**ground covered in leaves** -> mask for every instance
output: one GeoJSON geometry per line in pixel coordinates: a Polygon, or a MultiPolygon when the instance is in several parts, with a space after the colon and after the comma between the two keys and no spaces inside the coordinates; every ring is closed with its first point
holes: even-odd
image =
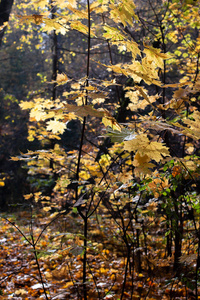
{"type": "MultiPolygon", "coordinates": [[[[11,215],[1,215],[0,228],[0,299],[48,299],[83,299],[82,281],[83,271],[83,220],[72,213],[54,220],[45,230],[46,225],[54,218],[39,213],[31,216],[26,211],[11,215]],[[38,269],[38,264],[45,285],[46,295],[45,295],[38,269]],[[37,253],[38,263],[34,255],[35,249],[37,253]]],[[[102,215],[89,220],[88,228],[87,269],[87,289],[88,299],[199,299],[199,296],[195,297],[192,281],[195,275],[191,265],[193,252],[190,256],[190,260],[188,264],[183,265],[182,273],[178,274],[173,271],[173,255],[167,258],[166,251],[166,242],[163,238],[162,227],[156,228],[155,223],[148,227],[149,233],[145,236],[146,242],[141,244],[140,248],[134,250],[135,252],[127,263],[127,248],[120,236],[120,231],[112,219],[102,215]],[[192,283],[189,287],[189,278],[192,283]]]]}

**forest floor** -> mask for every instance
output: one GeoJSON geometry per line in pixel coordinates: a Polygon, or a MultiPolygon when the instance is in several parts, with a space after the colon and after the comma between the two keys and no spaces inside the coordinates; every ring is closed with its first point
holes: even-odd
{"type": "MultiPolygon", "coordinates": [[[[70,214],[56,219],[46,228],[47,224],[52,220],[51,216],[45,216],[41,213],[29,215],[26,211],[8,215],[1,214],[0,225],[0,299],[24,299],[28,300],[37,299],[83,299],[82,281],[83,271],[83,222],[81,218],[70,214]],[[41,275],[45,286],[45,293],[41,281],[41,275]],[[34,257],[37,250],[37,259],[34,257]]],[[[177,272],[173,272],[173,250],[171,258],[166,256],[166,242],[163,238],[162,229],[154,224],[149,230],[148,236],[146,236],[146,249],[141,241],[141,247],[134,250],[134,255],[130,254],[130,258],[127,262],[127,248],[122,239],[114,221],[105,216],[95,217],[88,222],[87,273],[87,299],[144,299],[148,300],[155,299],[200,299],[199,295],[195,296],[195,266],[193,265],[196,255],[194,251],[183,261],[188,262],[177,272]]],[[[200,295],[200,287],[197,292],[200,295]]],[[[144,239],[141,234],[140,240],[144,239]]]]}

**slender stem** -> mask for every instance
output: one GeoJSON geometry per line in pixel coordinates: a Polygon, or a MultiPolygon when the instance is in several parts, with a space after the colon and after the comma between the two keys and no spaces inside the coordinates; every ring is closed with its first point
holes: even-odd
{"type": "MultiPolygon", "coordinates": [[[[52,52],[52,80],[54,81],[53,86],[52,95],[52,99],[55,100],[56,98],[56,83],[55,83],[57,75],[58,67],[58,41],[56,31],[55,29],[53,32],[52,41],[53,39],[52,52]]],[[[53,6],[52,1],[50,2],[51,6],[51,13],[52,11],[51,18],[52,20],[55,19],[56,8],[57,7],[53,6]]]]}
{"type": "MultiPolygon", "coordinates": [[[[88,216],[87,211],[85,215],[82,213],[80,209],[78,209],[79,214],[82,218],[84,222],[84,248],[83,269],[83,276],[82,280],[83,282],[83,292],[84,300],[87,300],[87,288],[86,284],[87,274],[87,241],[88,221],[88,216]]],[[[88,39],[87,60],[87,64],[86,75],[87,77],[85,85],[87,87],[89,86],[89,82],[90,62],[90,58],[91,38],[91,30],[90,9],[90,4],[89,0],[87,0],[88,21],[88,39]]],[[[82,128],[81,139],[79,148],[79,152],[77,164],[76,177],[77,182],[79,181],[79,177],[81,158],[82,150],[84,138],[84,136],[86,128],[86,117],[84,117],[83,122],[82,128]]],[[[85,102],[84,105],[88,105],[88,91],[86,90],[85,102]]],[[[75,193],[76,201],[78,201],[78,196],[79,198],[78,191],[78,185],[77,185],[75,193]]]]}
{"type": "MultiPolygon", "coordinates": [[[[107,40],[107,44],[109,55],[111,65],[113,65],[113,61],[111,49],[110,43],[108,39],[107,40]]],[[[115,87],[118,100],[119,106],[121,103],[120,98],[119,87],[116,85],[115,87]]],[[[102,15],[103,23],[104,24],[105,24],[105,20],[104,15],[102,15]]],[[[116,78],[116,77],[114,73],[115,72],[112,72],[113,78],[117,79],[116,78]]]]}
{"type": "MultiPolygon", "coordinates": [[[[161,22],[160,27],[161,34],[162,40],[163,52],[166,53],[166,46],[164,33],[162,24],[161,22]]],[[[166,83],[166,62],[164,59],[163,74],[163,79],[162,77],[163,83],[165,86],[166,83]]],[[[164,87],[163,90],[162,100],[162,104],[165,104],[165,100],[166,88],[164,87]]]]}
{"type": "Polygon", "coordinates": [[[41,282],[44,293],[46,300],[49,300],[48,295],[47,297],[46,289],[43,279],[42,274],[41,272],[39,263],[37,255],[36,245],[35,243],[33,234],[31,234],[32,244],[34,252],[34,255],[38,271],[40,279],[40,283],[41,282]]]}
{"type": "Polygon", "coordinates": [[[126,239],[125,237],[125,241],[127,249],[127,258],[126,256],[127,261],[126,259],[125,271],[123,283],[121,295],[120,300],[122,300],[124,295],[125,287],[127,279],[128,270],[128,266],[130,261],[130,247],[127,240],[126,239]]]}
{"type": "Polygon", "coordinates": [[[24,238],[29,244],[29,245],[33,246],[32,242],[30,241],[29,240],[25,235],[18,227],[18,226],[15,225],[15,223],[10,221],[6,218],[3,217],[1,218],[5,220],[15,228],[18,230],[18,231],[24,238]]]}
{"type": "Polygon", "coordinates": [[[86,284],[87,270],[87,240],[88,224],[88,219],[87,214],[84,219],[84,249],[83,266],[83,288],[84,300],[87,300],[87,288],[86,284]]]}
{"type": "MultiPolygon", "coordinates": [[[[87,68],[86,75],[87,77],[86,82],[86,86],[89,86],[89,75],[90,61],[90,57],[91,39],[91,32],[90,15],[90,4],[89,0],[87,0],[88,12],[88,43],[87,60],[87,68]]],[[[83,142],[86,125],[86,117],[84,117],[83,122],[81,137],[81,141],[80,142],[78,159],[77,166],[76,177],[77,183],[79,179],[80,163],[82,151],[83,142]]],[[[86,89],[85,105],[87,105],[88,101],[87,91],[86,89]]],[[[78,187],[76,190],[76,202],[78,199],[78,187]]]]}

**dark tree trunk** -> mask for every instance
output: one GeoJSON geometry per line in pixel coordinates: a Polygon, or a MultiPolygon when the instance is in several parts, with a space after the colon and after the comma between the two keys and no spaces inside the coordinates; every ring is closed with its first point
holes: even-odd
{"type": "MultiPolygon", "coordinates": [[[[8,22],[10,13],[11,11],[14,0],[1,0],[0,5],[0,27],[5,23],[3,22],[8,22]]],[[[0,47],[2,42],[3,37],[6,27],[2,27],[4,28],[0,29],[0,47]]]]}

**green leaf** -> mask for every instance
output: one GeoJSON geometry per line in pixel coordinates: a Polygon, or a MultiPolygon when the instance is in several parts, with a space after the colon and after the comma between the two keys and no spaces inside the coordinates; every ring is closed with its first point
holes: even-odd
{"type": "Polygon", "coordinates": [[[130,130],[126,128],[122,128],[121,131],[113,130],[113,129],[109,127],[105,130],[107,131],[106,136],[108,136],[111,140],[112,142],[116,142],[121,143],[126,140],[126,141],[134,139],[136,135],[134,130],[130,131],[130,130]]]}

